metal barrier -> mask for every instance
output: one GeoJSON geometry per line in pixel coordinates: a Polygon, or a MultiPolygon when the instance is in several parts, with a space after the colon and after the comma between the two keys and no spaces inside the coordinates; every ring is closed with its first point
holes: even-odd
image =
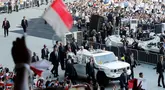
{"type": "MultiPolygon", "coordinates": [[[[127,50],[131,51],[134,55],[134,59],[136,60],[150,64],[158,64],[156,63],[160,60],[160,56],[163,56],[161,55],[157,54],[159,53],[153,53],[145,51],[133,49],[127,48],[127,50]]],[[[105,49],[105,50],[114,52],[114,54],[120,58],[121,56],[125,51],[123,47],[113,46],[107,46],[104,44],[97,43],[89,42],[89,45],[94,45],[92,46],[96,49],[105,49]]],[[[163,54],[164,58],[165,56],[163,54]]]]}

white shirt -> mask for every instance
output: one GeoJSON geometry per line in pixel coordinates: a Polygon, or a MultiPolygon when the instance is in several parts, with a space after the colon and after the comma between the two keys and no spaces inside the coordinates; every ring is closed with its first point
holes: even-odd
{"type": "Polygon", "coordinates": [[[141,86],[142,84],[142,89],[148,90],[147,89],[147,84],[146,79],[142,78],[138,78],[138,86],[141,81],[142,81],[141,86]]]}
{"type": "Polygon", "coordinates": [[[76,12],[75,16],[78,17],[79,16],[79,12],[76,12]]]}
{"type": "Polygon", "coordinates": [[[90,16],[85,16],[85,20],[88,24],[90,22],[89,17],[90,16]]]}

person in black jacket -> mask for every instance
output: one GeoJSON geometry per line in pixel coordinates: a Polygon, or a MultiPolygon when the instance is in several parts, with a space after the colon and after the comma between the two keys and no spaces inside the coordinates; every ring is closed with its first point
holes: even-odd
{"type": "Polygon", "coordinates": [[[164,55],[164,48],[162,43],[161,43],[159,51],[159,54],[164,55]]]}
{"type": "Polygon", "coordinates": [[[64,64],[65,52],[65,48],[62,43],[60,43],[59,50],[59,55],[61,67],[62,70],[64,70],[64,64]]]}
{"type": "Polygon", "coordinates": [[[164,70],[164,66],[163,55],[162,57],[161,55],[160,60],[157,64],[157,68],[156,71],[158,75],[159,73],[158,82],[158,86],[161,87],[160,83],[160,79],[162,79],[163,88],[165,88],[164,79],[164,75],[163,74],[164,70]]]}
{"type": "Polygon", "coordinates": [[[28,22],[25,17],[26,16],[24,16],[21,22],[21,25],[23,29],[23,30],[25,34],[27,30],[26,30],[28,26],[28,22]]]}
{"type": "Polygon", "coordinates": [[[7,20],[5,17],[2,25],[2,28],[4,28],[4,37],[8,36],[8,32],[9,30],[8,29],[10,28],[10,24],[8,20],[7,20]]]}
{"type": "Polygon", "coordinates": [[[71,59],[73,58],[70,56],[69,55],[69,59],[67,61],[65,73],[65,77],[68,77],[72,82],[74,86],[76,83],[75,81],[76,77],[76,71],[74,67],[71,59]]]}
{"type": "Polygon", "coordinates": [[[71,48],[75,55],[76,55],[76,54],[78,50],[78,45],[74,38],[72,39],[73,41],[71,44],[71,48]]]}
{"type": "Polygon", "coordinates": [[[33,52],[32,61],[32,62],[36,62],[39,61],[39,57],[37,56],[35,52],[33,52]]]}
{"type": "Polygon", "coordinates": [[[121,75],[119,81],[120,79],[120,84],[121,90],[129,90],[128,89],[128,78],[127,71],[128,70],[124,69],[122,74],[121,75]],[[124,89],[124,88],[125,88],[126,89],[124,89]]]}
{"type": "Polygon", "coordinates": [[[128,61],[129,59],[128,63],[130,64],[131,74],[132,79],[134,79],[134,69],[136,65],[136,62],[134,58],[134,55],[131,51],[129,57],[128,61]]]}
{"type": "Polygon", "coordinates": [[[51,71],[53,75],[54,73],[54,77],[60,76],[58,74],[59,58],[59,54],[58,49],[57,47],[54,47],[54,51],[52,52],[51,52],[49,60],[51,63],[52,61],[53,67],[51,71]]]}
{"type": "Polygon", "coordinates": [[[86,65],[86,74],[89,81],[91,78],[94,83],[95,81],[95,72],[94,67],[95,69],[93,58],[90,58],[90,63],[89,61],[86,65]]]}
{"type": "Polygon", "coordinates": [[[41,51],[41,58],[44,59],[48,60],[48,57],[49,51],[48,49],[45,44],[44,47],[41,51]]]}

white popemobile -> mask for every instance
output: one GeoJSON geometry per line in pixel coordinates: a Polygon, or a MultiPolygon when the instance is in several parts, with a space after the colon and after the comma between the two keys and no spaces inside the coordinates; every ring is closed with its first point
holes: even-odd
{"type": "Polygon", "coordinates": [[[86,65],[89,61],[90,58],[93,58],[94,60],[94,65],[96,69],[95,70],[95,75],[97,75],[97,72],[98,70],[102,72],[103,74],[104,72],[104,76],[100,77],[105,80],[103,82],[108,84],[109,80],[118,80],[118,79],[123,71],[123,69],[127,69],[127,74],[129,75],[131,74],[130,65],[128,63],[121,61],[120,62],[116,56],[115,56],[113,52],[101,50],[99,49],[100,50],[91,51],[91,52],[85,49],[82,50],[79,50],[77,53],[76,60],[73,61],[75,62],[74,66],[76,70],[77,74],[77,76],[86,77],[87,77],[86,74],[86,65]]]}

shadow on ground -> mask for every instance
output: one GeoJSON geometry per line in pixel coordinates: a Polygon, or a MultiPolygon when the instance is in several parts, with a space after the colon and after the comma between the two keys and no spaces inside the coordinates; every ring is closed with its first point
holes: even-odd
{"type": "MultiPolygon", "coordinates": [[[[45,24],[43,19],[40,17],[39,18],[35,18],[28,20],[28,24],[29,24],[27,29],[27,33],[28,35],[37,37],[41,38],[48,39],[52,40],[52,37],[54,34],[55,33],[52,28],[49,24],[45,24]]],[[[19,30],[10,31],[16,33],[23,34],[23,30],[22,29],[20,30],[19,30]]],[[[56,34],[55,36],[56,40],[60,40],[60,39],[56,34]]],[[[76,27],[73,27],[71,31],[74,32],[72,31],[76,31],[76,27]]],[[[22,28],[21,25],[18,25],[17,28],[22,28]]]]}

